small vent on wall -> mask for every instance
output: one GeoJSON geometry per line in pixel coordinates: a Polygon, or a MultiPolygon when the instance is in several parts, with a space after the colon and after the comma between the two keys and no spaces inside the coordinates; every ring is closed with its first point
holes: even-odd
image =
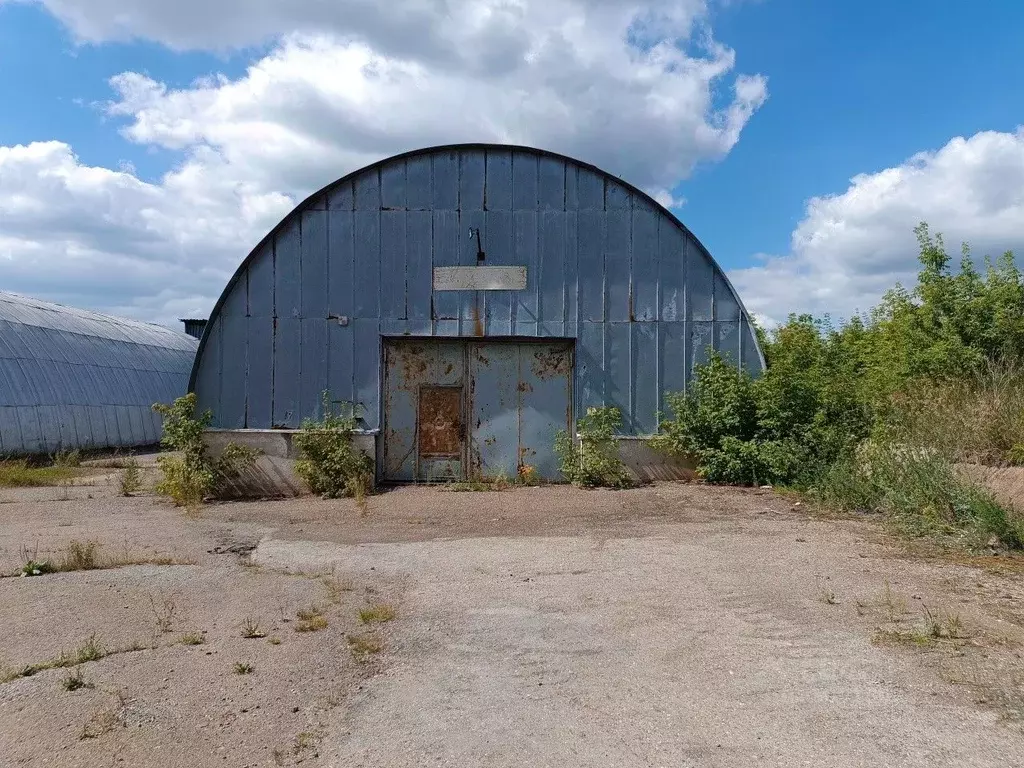
{"type": "Polygon", "coordinates": [[[198,339],[201,339],[208,319],[182,319],[180,320],[184,325],[185,333],[198,339]]]}

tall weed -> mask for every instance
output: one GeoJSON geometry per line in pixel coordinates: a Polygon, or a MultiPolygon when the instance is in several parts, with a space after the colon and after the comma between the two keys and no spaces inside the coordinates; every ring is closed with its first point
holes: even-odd
{"type": "Polygon", "coordinates": [[[312,492],[327,498],[354,497],[362,507],[365,503],[365,497],[373,490],[374,474],[373,460],[355,447],[353,443],[353,434],[357,425],[354,406],[349,405],[347,412],[335,411],[328,393],[323,392],[323,418],[319,420],[309,419],[304,420],[301,432],[293,439],[301,454],[295,465],[295,471],[306,483],[312,492]]]}

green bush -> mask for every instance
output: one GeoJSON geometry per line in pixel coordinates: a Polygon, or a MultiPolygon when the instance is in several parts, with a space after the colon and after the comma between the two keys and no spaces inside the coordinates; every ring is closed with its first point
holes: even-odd
{"type": "Polygon", "coordinates": [[[210,457],[203,440],[203,433],[212,420],[212,413],[208,410],[196,416],[196,394],[189,393],[170,404],[153,404],[153,410],[161,414],[163,422],[162,446],[179,454],[159,456],[157,460],[162,472],[162,478],[156,487],[157,493],[168,496],[179,506],[193,507],[200,504],[208,497],[215,494],[222,484],[230,482],[253,465],[261,453],[258,449],[229,443],[217,460],[210,457]]]}
{"type": "Polygon", "coordinates": [[[374,461],[353,446],[352,436],[357,424],[354,407],[348,404],[348,413],[334,412],[327,392],[323,397],[324,416],[321,420],[307,419],[303,421],[302,431],[293,438],[301,454],[295,465],[296,472],[306,483],[312,492],[327,498],[354,497],[360,502],[372,489],[374,480],[374,461]]]}
{"type": "Polygon", "coordinates": [[[604,487],[622,489],[634,486],[633,477],[618,456],[618,447],[614,436],[623,421],[619,409],[614,407],[593,407],[587,409],[587,413],[577,421],[578,441],[564,429],[556,435],[555,450],[560,459],[560,470],[566,481],[582,487],[604,487]]]}
{"type": "Polygon", "coordinates": [[[993,534],[1009,547],[1019,547],[1023,544],[1024,528],[989,492],[956,470],[952,464],[936,451],[868,440],[855,454],[835,463],[822,473],[811,492],[818,500],[830,506],[853,512],[871,512],[884,514],[901,532],[911,536],[938,535],[969,535],[977,544],[993,534]]]}
{"type": "Polygon", "coordinates": [[[956,270],[941,240],[922,225],[917,228],[920,269],[915,287],[894,286],[873,310],[836,328],[828,320],[796,315],[769,332],[758,329],[768,368],[756,381],[711,350],[705,364],[697,365],[688,392],[665,394],[670,411],[653,443],[664,451],[694,457],[699,473],[710,482],[745,484],[773,483],[809,490],[823,502],[847,509],[882,512],[907,534],[995,535],[1011,546],[1021,546],[1024,529],[992,496],[956,468],[959,462],[999,465],[1024,463],[1024,280],[1010,253],[986,264],[984,273],[978,271],[966,246],[956,270]]]}

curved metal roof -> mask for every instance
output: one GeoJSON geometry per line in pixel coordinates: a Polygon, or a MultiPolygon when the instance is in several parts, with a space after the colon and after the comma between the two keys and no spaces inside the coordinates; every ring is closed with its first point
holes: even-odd
{"type": "MultiPolygon", "coordinates": [[[[250,251],[229,280],[211,312],[200,341],[188,382],[188,391],[194,391],[201,361],[210,336],[223,307],[236,283],[245,275],[251,264],[285,227],[326,195],[361,176],[397,162],[421,156],[454,151],[505,151],[529,153],[566,162],[613,180],[631,193],[639,197],[670,220],[699,247],[718,272],[737,302],[742,317],[752,326],[751,316],[724,271],[699,239],[667,208],[645,191],[593,164],[553,151],[521,145],[477,142],[440,145],[416,149],[384,158],[351,172],[315,191],[293,209],[250,251]]],[[[764,355],[759,345],[755,342],[756,353],[762,370],[765,366],[764,355]]]]}
{"type": "Polygon", "coordinates": [[[0,291],[0,455],[28,454],[75,448],[124,447],[153,444],[160,439],[160,417],[151,410],[153,402],[168,402],[184,394],[197,345],[196,339],[160,326],[58,305],[0,291]]]}

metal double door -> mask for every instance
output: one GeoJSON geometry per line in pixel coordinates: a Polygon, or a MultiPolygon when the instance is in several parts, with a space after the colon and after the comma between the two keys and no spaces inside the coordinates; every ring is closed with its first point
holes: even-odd
{"type": "Polygon", "coordinates": [[[454,339],[385,339],[383,462],[381,474],[385,480],[403,482],[432,482],[467,479],[489,479],[502,475],[512,478],[528,467],[541,479],[560,480],[554,442],[558,431],[572,428],[573,341],[569,340],[541,340],[507,339],[482,341],[454,339]]]}

